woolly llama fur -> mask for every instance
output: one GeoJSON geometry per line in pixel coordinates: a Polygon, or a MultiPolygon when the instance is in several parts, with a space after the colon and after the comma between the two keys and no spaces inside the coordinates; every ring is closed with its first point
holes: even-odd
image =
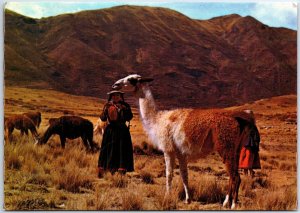
{"type": "Polygon", "coordinates": [[[163,151],[166,165],[166,184],[167,194],[170,192],[175,162],[175,158],[178,158],[180,172],[185,192],[185,202],[189,204],[190,198],[188,184],[188,171],[187,166],[188,160],[203,158],[215,149],[222,158],[229,176],[229,182],[228,191],[223,206],[229,205],[234,210],[238,199],[238,193],[241,180],[238,171],[238,165],[241,146],[241,141],[248,136],[250,126],[253,125],[253,115],[245,112],[238,112],[218,109],[214,110],[188,109],[180,109],[161,111],[156,110],[155,102],[148,84],[153,79],[147,78],[143,78],[139,75],[133,74],[119,80],[113,85],[113,89],[117,89],[130,90],[134,92],[139,101],[140,116],[145,130],[150,138],[153,144],[163,151]]]}

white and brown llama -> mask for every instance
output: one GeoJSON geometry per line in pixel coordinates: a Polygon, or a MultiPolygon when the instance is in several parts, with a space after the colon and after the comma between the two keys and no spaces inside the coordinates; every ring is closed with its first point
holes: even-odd
{"type": "Polygon", "coordinates": [[[188,184],[188,171],[187,166],[188,160],[201,158],[204,157],[214,150],[216,150],[222,158],[229,176],[230,176],[228,190],[223,206],[229,205],[232,209],[235,208],[238,198],[238,193],[241,180],[238,171],[238,165],[241,146],[241,141],[248,136],[249,125],[253,125],[253,119],[249,113],[243,112],[237,112],[218,109],[214,110],[188,109],[179,109],[163,111],[157,111],[155,104],[154,99],[148,84],[153,79],[147,78],[143,78],[139,75],[133,74],[114,82],[113,89],[121,89],[125,91],[133,91],[138,99],[140,115],[144,128],[154,145],[164,152],[164,156],[166,165],[166,184],[167,194],[170,193],[172,179],[175,162],[175,158],[178,158],[180,172],[185,192],[185,202],[189,204],[190,198],[188,184]]]}

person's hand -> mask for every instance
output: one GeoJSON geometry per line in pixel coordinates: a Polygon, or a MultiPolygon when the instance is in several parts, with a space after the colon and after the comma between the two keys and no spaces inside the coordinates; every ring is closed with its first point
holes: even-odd
{"type": "Polygon", "coordinates": [[[116,106],[112,105],[111,104],[108,108],[108,113],[110,120],[114,121],[117,120],[118,116],[118,110],[116,106]]]}

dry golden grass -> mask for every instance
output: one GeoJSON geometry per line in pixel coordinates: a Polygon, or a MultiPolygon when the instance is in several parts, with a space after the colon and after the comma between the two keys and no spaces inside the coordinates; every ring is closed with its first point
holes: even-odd
{"type": "MultiPolygon", "coordinates": [[[[131,124],[131,133],[134,146],[139,148],[140,153],[134,154],[135,172],[129,173],[124,176],[107,174],[101,179],[97,179],[97,171],[98,153],[94,154],[86,153],[81,139],[67,140],[65,150],[61,149],[58,135],[51,137],[47,144],[43,146],[34,146],[32,138],[20,137],[19,130],[13,133],[14,139],[13,143],[4,143],[4,201],[6,210],[225,210],[221,205],[225,197],[228,183],[228,178],[221,160],[217,154],[210,155],[207,159],[203,159],[189,164],[189,178],[192,200],[191,204],[183,204],[184,194],[177,164],[175,168],[173,186],[170,196],[165,196],[165,167],[163,155],[159,153],[150,145],[137,116],[137,110],[134,109],[135,117],[131,124]]],[[[297,148],[295,116],[296,110],[296,96],[285,96],[259,101],[234,108],[254,110],[257,114],[257,124],[261,133],[262,142],[260,152],[262,169],[256,171],[256,177],[252,178],[241,175],[242,181],[239,193],[239,201],[238,210],[297,210],[297,164],[296,160],[297,148]]],[[[5,96],[5,116],[39,109],[42,113],[42,124],[38,131],[41,135],[46,130],[49,118],[61,116],[66,113],[70,113],[84,117],[91,120],[95,124],[103,105],[104,100],[69,95],[53,91],[6,87],[5,96]]],[[[100,145],[102,136],[97,136],[93,139],[100,145]]]]}
{"type": "Polygon", "coordinates": [[[137,210],[143,210],[143,198],[133,189],[132,189],[122,194],[122,210],[132,211],[132,210],[136,211],[137,210]]]}
{"type": "Polygon", "coordinates": [[[224,184],[218,182],[216,178],[210,175],[204,175],[201,177],[201,181],[195,182],[191,185],[194,192],[193,195],[193,200],[198,201],[202,203],[221,203],[224,199],[224,194],[225,196],[226,192],[224,189],[224,184]]]}
{"type": "Polygon", "coordinates": [[[140,174],[142,182],[148,184],[154,184],[154,178],[152,174],[151,173],[144,171],[142,171],[138,174],[140,174]]]}
{"type": "Polygon", "coordinates": [[[106,188],[106,190],[104,191],[99,190],[99,188],[96,188],[94,201],[95,205],[95,210],[107,210],[109,207],[108,202],[107,202],[113,194],[111,189],[110,188],[106,188]]]}
{"type": "Polygon", "coordinates": [[[110,176],[111,186],[111,187],[122,188],[126,188],[128,185],[128,179],[127,177],[116,172],[114,175],[110,176]]]}
{"type": "MultiPolygon", "coordinates": [[[[169,195],[165,195],[167,194],[161,192],[157,192],[156,197],[155,195],[156,201],[156,206],[157,210],[168,210],[166,211],[174,210],[178,209],[178,205],[179,201],[178,194],[176,193],[170,193],[169,195]]],[[[178,191],[178,189],[175,190],[178,191]]]]}

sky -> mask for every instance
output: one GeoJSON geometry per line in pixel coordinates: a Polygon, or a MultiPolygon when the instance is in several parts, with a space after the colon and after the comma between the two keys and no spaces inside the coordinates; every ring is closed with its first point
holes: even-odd
{"type": "Polygon", "coordinates": [[[218,16],[236,13],[242,16],[250,15],[263,23],[273,27],[284,27],[297,30],[297,11],[298,1],[287,1],[283,2],[275,1],[265,1],[264,3],[258,2],[249,2],[241,3],[241,1],[230,1],[230,3],[224,3],[226,1],[214,2],[191,0],[170,0],[160,1],[156,0],[142,1],[124,0],[114,1],[108,0],[84,2],[67,0],[61,1],[41,1],[10,1],[6,4],[5,8],[12,10],[23,15],[35,18],[39,18],[53,16],[65,13],[72,13],[84,10],[90,10],[107,8],[126,4],[127,5],[136,5],[145,6],[164,7],[169,8],[177,11],[191,18],[203,20],[218,16]]]}

